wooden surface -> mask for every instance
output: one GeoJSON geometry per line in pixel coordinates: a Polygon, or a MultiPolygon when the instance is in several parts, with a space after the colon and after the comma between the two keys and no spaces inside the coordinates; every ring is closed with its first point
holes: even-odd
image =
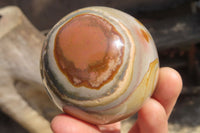
{"type": "Polygon", "coordinates": [[[52,132],[49,125],[49,121],[55,114],[59,112],[51,102],[46,94],[42,84],[41,79],[39,67],[40,55],[42,45],[44,37],[41,33],[37,31],[18,8],[14,7],[1,8],[0,13],[1,16],[0,21],[0,84],[0,109],[2,110],[11,117],[19,123],[31,133],[50,133],[52,132]]]}

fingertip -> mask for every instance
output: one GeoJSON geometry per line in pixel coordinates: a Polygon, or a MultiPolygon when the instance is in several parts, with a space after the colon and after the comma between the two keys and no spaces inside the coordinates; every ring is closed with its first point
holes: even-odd
{"type": "Polygon", "coordinates": [[[168,115],[169,118],[169,114],[170,115],[173,108],[182,89],[182,79],[180,75],[177,71],[173,69],[168,67],[163,67],[165,68],[161,68],[160,70],[158,82],[156,89],[152,97],[162,104],[165,109],[167,115],[168,115]]]}
{"type": "Polygon", "coordinates": [[[98,133],[100,132],[98,128],[97,127],[93,125],[82,121],[65,114],[60,114],[53,118],[53,120],[51,122],[51,128],[54,133],[79,133],[77,132],[86,133],[98,133]]]}
{"type": "Polygon", "coordinates": [[[61,115],[63,114],[59,115],[53,118],[53,120],[51,122],[51,129],[52,129],[54,133],[62,133],[63,126],[64,126],[61,121],[62,121],[63,117],[62,119],[63,116],[61,115]]]}
{"type": "Polygon", "coordinates": [[[172,89],[173,94],[178,94],[179,96],[180,91],[181,93],[183,83],[182,81],[181,74],[180,76],[179,72],[172,68],[168,67],[164,67],[160,69],[160,78],[162,81],[161,83],[160,81],[160,86],[163,82],[164,81],[165,83],[165,80],[169,83],[165,85],[169,85],[174,86],[174,88],[177,88],[175,89],[174,89],[174,93],[172,89]]]}

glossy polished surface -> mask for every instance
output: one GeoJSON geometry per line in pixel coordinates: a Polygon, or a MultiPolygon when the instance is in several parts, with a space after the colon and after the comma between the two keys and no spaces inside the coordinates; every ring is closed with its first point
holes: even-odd
{"type": "Polygon", "coordinates": [[[113,79],[118,70],[121,65],[123,54],[123,39],[113,26],[107,21],[100,17],[88,14],[85,14],[74,17],[68,23],[64,24],[59,30],[56,36],[55,41],[54,56],[55,54],[56,61],[61,71],[65,74],[68,79],[73,85],[78,87],[83,86],[93,89],[98,89],[107,82],[113,79]]]}
{"type": "Polygon", "coordinates": [[[106,124],[116,122],[136,113],[140,108],[146,99],[151,96],[155,88],[157,81],[159,66],[157,51],[153,39],[148,31],[138,20],[127,14],[115,9],[104,7],[88,7],[76,11],[69,14],[56,24],[49,33],[43,47],[41,58],[41,74],[48,93],[56,105],[65,112],[88,122],[95,124],[106,124]]]}

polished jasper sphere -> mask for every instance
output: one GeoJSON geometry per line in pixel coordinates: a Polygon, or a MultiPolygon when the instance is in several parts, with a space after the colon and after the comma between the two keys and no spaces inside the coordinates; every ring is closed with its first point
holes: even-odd
{"type": "Polygon", "coordinates": [[[106,124],[115,122],[124,119],[138,111],[146,99],[151,96],[155,88],[157,81],[159,66],[158,56],[154,42],[150,34],[144,26],[136,19],[127,14],[115,9],[104,7],[88,7],[72,12],[57,23],[48,34],[43,47],[41,59],[41,72],[44,83],[51,98],[60,109],[73,116],[94,124],[106,124]]]}

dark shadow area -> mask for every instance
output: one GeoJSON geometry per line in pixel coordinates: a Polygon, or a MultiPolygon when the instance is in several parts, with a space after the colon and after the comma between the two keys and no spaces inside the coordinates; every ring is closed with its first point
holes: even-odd
{"type": "Polygon", "coordinates": [[[0,132],[3,133],[28,133],[28,131],[27,131],[16,122],[2,112],[0,110],[0,132]]]}
{"type": "Polygon", "coordinates": [[[38,29],[43,30],[49,29],[59,20],[67,14],[77,9],[90,6],[106,6],[115,8],[126,12],[132,15],[137,18],[154,19],[158,19],[165,18],[187,13],[191,11],[189,9],[191,0],[158,0],[160,1],[154,0],[131,0],[133,1],[127,0],[122,1],[120,0],[83,0],[85,1],[77,0],[66,0],[68,1],[62,0],[17,0],[1,0],[0,3],[0,7],[6,6],[9,5],[15,5],[21,8],[22,10],[29,19],[38,29]]]}
{"type": "Polygon", "coordinates": [[[186,126],[195,127],[200,125],[200,93],[199,93],[195,95],[181,95],[178,100],[176,105],[169,120],[169,123],[173,123],[171,124],[177,123],[182,126],[186,126]]]}

